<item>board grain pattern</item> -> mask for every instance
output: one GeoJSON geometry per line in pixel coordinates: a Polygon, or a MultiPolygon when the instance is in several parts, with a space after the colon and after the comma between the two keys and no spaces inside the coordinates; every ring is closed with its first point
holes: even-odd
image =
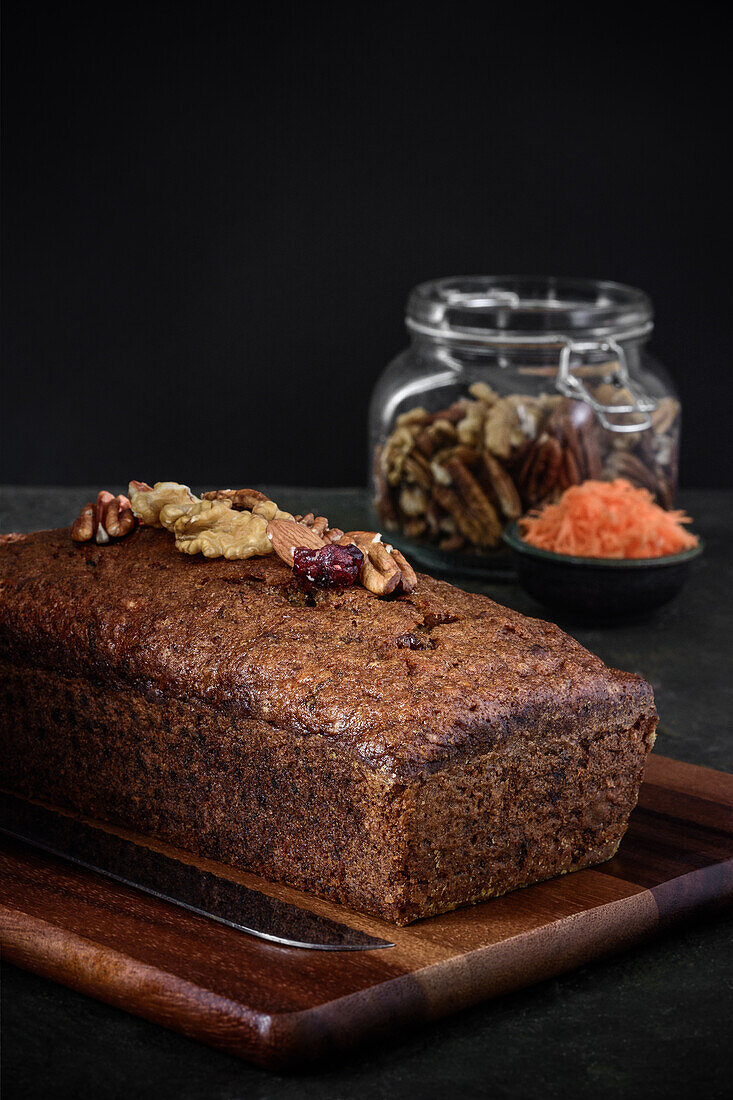
{"type": "Polygon", "coordinates": [[[480,905],[399,928],[290,889],[179,852],[121,830],[117,833],[394,942],[395,948],[358,952],[318,952],[272,945],[6,839],[0,840],[0,940],[6,960],[233,1054],[272,1068],[295,1068],[352,1046],[564,972],[595,958],[633,946],[671,921],[701,908],[733,900],[733,776],[653,755],[629,830],[616,857],[608,863],[527,888],[480,905]]]}

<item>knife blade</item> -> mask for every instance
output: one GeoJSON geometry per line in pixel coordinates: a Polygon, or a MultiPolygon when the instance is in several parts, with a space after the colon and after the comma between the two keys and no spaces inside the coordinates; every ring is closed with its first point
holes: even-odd
{"type": "Polygon", "coordinates": [[[393,943],[350,927],[136,843],[5,792],[0,792],[0,832],[24,843],[148,894],[248,934],[283,946],[326,951],[354,951],[394,947],[393,943]]]}

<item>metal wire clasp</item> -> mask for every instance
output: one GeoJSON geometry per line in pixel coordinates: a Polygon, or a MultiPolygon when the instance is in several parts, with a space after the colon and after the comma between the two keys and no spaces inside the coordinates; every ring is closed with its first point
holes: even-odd
{"type": "Polygon", "coordinates": [[[640,390],[630,379],[626,354],[621,344],[613,338],[597,342],[577,342],[569,340],[564,340],[560,353],[556,387],[564,396],[584,402],[593,410],[601,424],[608,431],[618,433],[632,433],[647,430],[652,426],[651,413],[657,408],[658,402],[640,390]],[[582,379],[570,371],[572,355],[590,351],[607,351],[615,355],[618,366],[615,371],[619,386],[623,386],[631,396],[633,404],[613,405],[601,403],[592,396],[582,379]],[[633,423],[620,423],[609,419],[608,413],[615,415],[634,413],[642,418],[633,423]]]}

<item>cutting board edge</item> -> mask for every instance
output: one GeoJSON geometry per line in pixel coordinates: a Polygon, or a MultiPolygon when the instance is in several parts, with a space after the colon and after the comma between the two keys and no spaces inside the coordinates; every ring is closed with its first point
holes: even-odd
{"type": "Polygon", "coordinates": [[[478,948],[465,955],[435,961],[413,972],[397,975],[384,982],[305,1009],[270,1014],[249,1010],[245,1005],[111,949],[19,910],[0,906],[0,943],[7,961],[128,1012],[271,1070],[292,1071],[338,1056],[363,1043],[428,1023],[476,1004],[561,975],[597,959],[622,953],[651,938],[657,931],[713,905],[726,906],[733,903],[733,860],[727,862],[725,895],[716,894],[708,867],[671,881],[685,884],[685,905],[674,914],[657,903],[656,888],[638,892],[517,935],[510,939],[478,948]],[[605,939],[599,951],[599,934],[605,939]]]}
{"type": "Polygon", "coordinates": [[[269,1067],[268,1047],[248,1042],[249,1036],[268,1034],[271,1017],[250,1011],[242,1004],[108,947],[101,947],[92,940],[23,912],[0,905],[0,944],[3,960],[127,1012],[249,1061],[269,1067]]]}

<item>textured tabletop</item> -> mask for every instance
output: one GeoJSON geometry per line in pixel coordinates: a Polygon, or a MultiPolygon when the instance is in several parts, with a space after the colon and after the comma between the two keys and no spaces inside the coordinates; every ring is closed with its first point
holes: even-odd
{"type": "MultiPolygon", "coordinates": [[[[390,1043],[352,1055],[345,1062],[299,1078],[279,1078],[12,967],[3,968],[3,1096],[185,1097],[340,1098],[441,1097],[458,1088],[464,1097],[669,1097],[696,1094],[722,1097],[733,1067],[728,1033],[733,984],[729,919],[711,917],[620,957],[589,965],[574,973],[477,1008],[390,1043]]],[[[661,722],[658,749],[666,755],[733,772],[732,694],[730,625],[733,602],[733,492],[698,490],[680,494],[707,546],[686,589],[676,601],[640,623],[591,630],[558,620],[571,634],[611,665],[640,673],[653,683],[661,722]]],[[[68,524],[92,493],[89,489],[7,489],[0,496],[0,533],[68,524]]],[[[284,509],[321,512],[344,529],[364,527],[366,500],[361,490],[269,489],[284,509]]],[[[548,616],[513,584],[465,584],[531,616],[548,616]]]]}

